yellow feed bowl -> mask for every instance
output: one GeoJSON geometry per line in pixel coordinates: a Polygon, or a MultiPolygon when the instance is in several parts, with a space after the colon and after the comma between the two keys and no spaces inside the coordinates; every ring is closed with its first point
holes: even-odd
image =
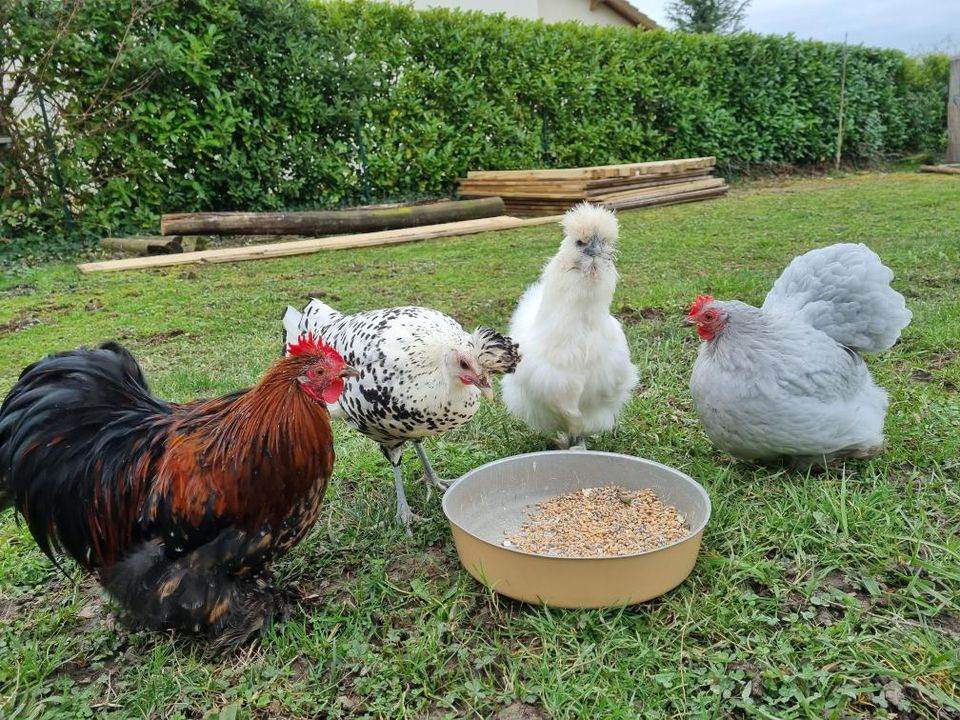
{"type": "Polygon", "coordinates": [[[449,521],[461,563],[473,577],[499,593],[526,602],[568,608],[592,608],[630,605],[656,597],[681,584],[693,569],[698,554],[701,538],[711,512],[711,502],[705,490],[690,477],[662,464],[631,456],[604,452],[571,450],[530,453],[494,461],[466,473],[445,492],[442,508],[449,521]],[[631,490],[652,489],[665,505],[672,505],[684,517],[691,532],[687,537],[653,550],[630,555],[584,558],[539,555],[504,546],[505,535],[516,532],[532,507],[544,500],[585,488],[616,484],[631,490]]]}

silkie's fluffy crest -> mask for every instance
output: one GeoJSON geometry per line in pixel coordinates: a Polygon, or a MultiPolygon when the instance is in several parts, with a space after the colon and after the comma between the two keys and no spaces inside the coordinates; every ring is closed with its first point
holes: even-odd
{"type": "Polygon", "coordinates": [[[312,332],[301,336],[294,342],[288,344],[288,351],[289,355],[325,355],[333,357],[342,361],[341,357],[333,347],[327,344],[318,336],[315,337],[312,332]]]}
{"type": "Polygon", "coordinates": [[[615,213],[601,206],[594,205],[585,201],[567,211],[560,223],[566,237],[576,239],[584,239],[596,234],[600,235],[607,244],[611,246],[617,241],[619,230],[618,222],[615,213]]]}
{"type": "Polygon", "coordinates": [[[714,297],[710,295],[699,295],[694,301],[688,314],[688,317],[694,317],[705,305],[714,301],[714,297]]]}

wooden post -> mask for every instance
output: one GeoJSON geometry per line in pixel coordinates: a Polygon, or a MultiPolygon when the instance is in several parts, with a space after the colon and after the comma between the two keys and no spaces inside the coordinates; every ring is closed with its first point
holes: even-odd
{"type": "Polygon", "coordinates": [[[847,44],[847,34],[845,33],[844,40],[840,83],[838,113],[838,122],[837,137],[835,153],[835,170],[839,170],[841,162],[845,105],[845,89],[848,53],[847,44]]]}
{"type": "Polygon", "coordinates": [[[950,64],[949,85],[947,110],[948,142],[946,163],[951,164],[960,163],[960,55],[951,58],[950,64]]]}

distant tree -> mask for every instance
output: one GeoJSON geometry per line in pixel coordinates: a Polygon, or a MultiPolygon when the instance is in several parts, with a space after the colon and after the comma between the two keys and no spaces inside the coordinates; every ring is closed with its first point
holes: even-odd
{"type": "Polygon", "coordinates": [[[743,22],[750,0],[673,0],[667,7],[667,16],[677,30],[694,33],[709,33],[732,34],[743,31],[743,22]]]}

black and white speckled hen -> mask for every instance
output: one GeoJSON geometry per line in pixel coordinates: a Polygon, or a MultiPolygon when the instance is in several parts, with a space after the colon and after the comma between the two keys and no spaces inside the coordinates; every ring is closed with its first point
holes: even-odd
{"type": "Polygon", "coordinates": [[[427,482],[444,490],[447,484],[435,475],[420,440],[465,425],[477,411],[481,394],[493,398],[489,375],[513,372],[520,358],[514,341],[489,328],[480,327],[470,335],[454,319],[434,309],[412,306],[392,307],[345,316],[319,300],[311,299],[302,312],[288,306],[283,321],[286,341],[294,341],[305,333],[320,334],[360,372],[360,377],[348,380],[338,402],[330,408],[332,415],[343,417],[349,424],[378,443],[392,466],[396,488],[398,516],[409,532],[413,515],[405,497],[400,468],[403,444],[411,440],[424,468],[427,482]]]}

